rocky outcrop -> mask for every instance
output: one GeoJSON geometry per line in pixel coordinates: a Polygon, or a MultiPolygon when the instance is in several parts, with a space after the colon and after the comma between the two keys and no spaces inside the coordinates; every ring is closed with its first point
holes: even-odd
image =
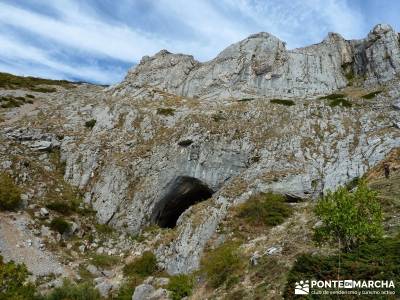
{"type": "Polygon", "coordinates": [[[232,98],[236,99],[245,97],[268,98],[312,98],[346,86],[356,77],[365,80],[364,85],[380,84],[396,78],[400,73],[400,48],[398,34],[388,25],[380,24],[373,28],[366,39],[358,40],[346,40],[338,34],[330,33],[327,38],[318,44],[303,48],[287,50],[284,42],[270,34],[264,32],[253,35],[238,43],[232,45],[225,49],[213,60],[203,63],[198,62],[191,56],[179,54],[172,54],[165,50],[161,51],[152,57],[145,56],[139,64],[130,71],[123,82],[112,90],[115,94],[147,97],[157,90],[164,91],[183,96],[209,98],[232,98]]]}

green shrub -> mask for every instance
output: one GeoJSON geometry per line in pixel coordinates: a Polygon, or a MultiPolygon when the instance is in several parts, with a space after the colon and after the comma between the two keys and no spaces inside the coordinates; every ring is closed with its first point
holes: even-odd
{"type": "Polygon", "coordinates": [[[34,99],[35,97],[35,96],[30,94],[26,94],[26,97],[29,98],[34,99]]]}
{"type": "MultiPolygon", "coordinates": [[[[299,256],[293,266],[288,275],[284,295],[284,299],[297,299],[293,292],[295,281],[310,279],[321,280],[326,280],[339,279],[366,280],[394,280],[396,287],[396,295],[400,294],[400,287],[398,283],[400,280],[400,236],[396,238],[390,238],[377,240],[361,245],[350,252],[337,255],[326,256],[306,254],[299,256]]],[[[370,299],[389,299],[384,296],[380,297],[375,295],[370,299]]],[[[337,295],[330,295],[323,299],[337,299],[337,295]]],[[[353,299],[359,299],[357,296],[353,299]]],[[[314,299],[320,299],[316,297],[314,299]]]]}
{"type": "Polygon", "coordinates": [[[62,234],[69,231],[71,227],[71,224],[64,219],[60,217],[56,217],[51,221],[50,226],[51,229],[60,233],[61,234],[62,234]]]}
{"type": "Polygon", "coordinates": [[[270,193],[262,193],[252,197],[246,202],[238,207],[238,217],[243,218],[250,223],[255,225],[259,225],[274,226],[283,223],[285,219],[291,215],[292,210],[290,205],[285,202],[284,196],[276,194],[270,193]]]}
{"type": "Polygon", "coordinates": [[[293,100],[277,99],[274,99],[270,100],[270,103],[278,104],[282,105],[291,106],[295,105],[295,102],[293,100]]]}
{"type": "Polygon", "coordinates": [[[132,262],[124,266],[123,271],[126,276],[132,276],[136,275],[144,277],[149,276],[156,272],[157,270],[157,261],[155,255],[151,252],[146,250],[140,258],[138,258],[132,262]]]}
{"type": "Polygon", "coordinates": [[[56,288],[48,295],[42,298],[45,300],[100,300],[101,298],[99,291],[92,286],[88,283],[76,284],[72,283],[68,280],[65,280],[62,286],[56,288]]]}
{"type": "Polygon", "coordinates": [[[92,259],[91,260],[92,264],[96,266],[96,267],[105,268],[109,268],[116,265],[120,260],[120,258],[119,257],[105,254],[98,254],[96,253],[91,256],[92,259]]]}
{"type": "Polygon", "coordinates": [[[170,281],[166,289],[172,292],[172,299],[175,300],[179,300],[185,297],[189,297],[192,293],[193,285],[193,278],[187,275],[178,275],[170,278],[170,281]]]}
{"type": "Polygon", "coordinates": [[[27,269],[24,264],[16,264],[13,262],[4,263],[1,255],[0,257],[0,299],[4,300],[9,299],[24,300],[28,300],[36,299],[35,294],[35,290],[32,284],[26,283],[29,274],[27,269]]]}
{"type": "Polygon", "coordinates": [[[322,222],[322,226],[315,228],[315,240],[320,243],[332,241],[336,242],[347,251],[359,245],[360,243],[381,237],[383,233],[382,219],[383,220],[381,207],[377,199],[377,193],[369,189],[364,182],[360,182],[357,188],[354,192],[350,192],[344,187],[340,187],[336,192],[328,192],[326,196],[319,200],[315,208],[315,212],[322,222]]]}
{"type": "Polygon", "coordinates": [[[176,111],[172,108],[158,108],[157,110],[157,114],[165,116],[173,116],[175,112],[176,111]]]}
{"type": "Polygon", "coordinates": [[[85,127],[92,129],[95,125],[96,124],[96,120],[95,119],[91,119],[91,120],[85,122],[85,127]]]}
{"type": "Polygon", "coordinates": [[[344,94],[338,93],[334,93],[332,94],[320,97],[319,99],[323,99],[332,100],[340,98],[344,98],[347,96],[344,94]]]}
{"type": "Polygon", "coordinates": [[[226,243],[204,255],[202,261],[202,270],[206,275],[208,282],[212,288],[216,288],[229,281],[237,277],[238,273],[241,269],[243,267],[243,263],[240,258],[238,251],[238,245],[233,243],[226,243]]]}
{"type": "Polygon", "coordinates": [[[343,98],[336,98],[338,99],[334,99],[329,102],[329,106],[334,107],[338,106],[347,107],[351,107],[352,105],[353,104],[349,101],[343,98]]]}
{"type": "Polygon", "coordinates": [[[374,98],[379,94],[383,92],[380,90],[377,91],[375,91],[362,96],[362,98],[366,99],[370,99],[374,98]]]}
{"type": "Polygon", "coordinates": [[[4,173],[0,175],[0,210],[14,210],[18,208],[21,203],[21,193],[20,189],[16,186],[12,178],[6,174],[4,173]]]}

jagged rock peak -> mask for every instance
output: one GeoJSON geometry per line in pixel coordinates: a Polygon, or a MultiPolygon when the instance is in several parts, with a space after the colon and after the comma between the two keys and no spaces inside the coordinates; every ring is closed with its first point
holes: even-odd
{"type": "Polygon", "coordinates": [[[138,99],[143,93],[147,99],[149,94],[144,92],[148,88],[162,90],[182,96],[219,99],[251,97],[262,98],[311,98],[323,95],[345,87],[350,84],[349,80],[360,79],[358,84],[367,86],[384,83],[397,77],[400,73],[400,54],[399,37],[390,25],[378,24],[371,31],[365,39],[357,40],[347,40],[337,33],[329,33],[321,43],[302,48],[287,50],[284,42],[269,33],[262,32],[251,35],[245,39],[229,46],[216,56],[213,60],[203,63],[198,62],[191,55],[173,54],[164,49],[151,57],[145,56],[138,65],[129,71],[124,81],[113,90],[115,94],[134,94],[138,99]]]}

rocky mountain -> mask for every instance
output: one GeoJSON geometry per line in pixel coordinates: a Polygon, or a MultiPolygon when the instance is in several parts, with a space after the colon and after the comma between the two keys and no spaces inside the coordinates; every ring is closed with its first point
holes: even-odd
{"type": "MultiPolygon", "coordinates": [[[[25,213],[3,216],[8,225],[0,226],[0,254],[35,269],[36,264],[19,256],[20,250],[7,241],[5,228],[10,228],[13,219],[23,218],[21,236],[34,236],[38,250],[48,251],[67,258],[61,263],[69,274],[75,274],[90,252],[122,256],[127,261],[149,250],[156,255],[158,266],[169,274],[188,274],[198,269],[205,250],[231,238],[230,232],[224,232],[223,227],[237,205],[260,193],[272,192],[281,194],[304,210],[323,194],[362,176],[400,147],[400,36],[388,25],[376,25],[365,39],[349,41],[332,32],[320,44],[287,51],[284,42],[267,33],[256,34],[227,48],[211,61],[200,63],[191,56],[161,51],[152,57],[144,57],[138,65],[129,71],[124,81],[108,88],[93,85],[29,80],[0,76],[1,113],[0,118],[0,171],[13,177],[23,193],[25,213]],[[51,221],[64,212],[49,204],[76,192],[84,200],[66,217],[77,226],[71,236],[91,237],[89,242],[76,241],[76,248],[68,236],[47,232],[51,221]],[[112,238],[102,236],[101,225],[116,231],[112,238]],[[63,240],[67,248],[55,249],[49,247],[63,240]],[[94,211],[95,216],[78,216],[85,209],[94,211]],[[128,234],[142,238],[127,239],[128,234]]],[[[115,282],[121,282],[121,268],[102,274],[90,267],[92,273],[102,279],[96,282],[104,294],[112,293],[115,282]]],[[[279,230],[289,230],[287,224],[272,235],[264,234],[265,247],[271,247],[298,233],[293,232],[285,236],[279,230]]],[[[297,213],[292,227],[303,231],[315,219],[297,213]]],[[[257,245],[255,237],[246,244],[249,253],[257,245]]],[[[142,292],[154,292],[150,287],[142,292]]],[[[44,275],[40,269],[35,275],[44,275]]],[[[45,273],[61,273],[57,270],[45,273]]]]}
{"type": "Polygon", "coordinates": [[[365,39],[348,41],[338,34],[330,33],[321,43],[303,48],[287,50],[284,42],[268,33],[260,33],[252,35],[242,41],[232,45],[225,49],[213,60],[203,63],[196,61],[191,55],[173,54],[166,50],[162,50],[152,57],[144,56],[138,66],[129,71],[124,81],[116,87],[117,94],[126,95],[130,94],[147,96],[152,88],[158,89],[178,95],[206,99],[218,98],[229,99],[239,99],[244,97],[267,98],[279,98],[308,99],[323,95],[345,87],[356,78],[362,78],[364,85],[381,84],[393,79],[399,74],[400,67],[399,54],[399,36],[389,25],[376,25],[365,39]]]}

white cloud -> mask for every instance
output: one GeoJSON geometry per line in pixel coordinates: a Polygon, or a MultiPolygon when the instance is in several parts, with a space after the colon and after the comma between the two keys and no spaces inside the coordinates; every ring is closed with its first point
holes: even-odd
{"type": "MultiPolygon", "coordinates": [[[[119,70],[112,70],[112,66],[98,66],[91,64],[92,60],[110,59],[132,64],[139,61],[142,56],[151,55],[164,48],[174,52],[191,54],[202,61],[211,59],[230,44],[238,41],[255,32],[266,31],[287,42],[289,48],[297,47],[321,41],[328,31],[339,32],[347,38],[362,37],[365,21],[360,13],[351,9],[346,0],[219,0],[218,2],[211,0],[147,0],[150,8],[145,12],[149,14],[149,20],[158,16],[164,20],[168,20],[171,31],[168,37],[160,35],[162,24],[151,24],[152,30],[129,26],[127,20],[119,20],[108,18],[106,13],[98,16],[96,7],[86,6],[77,0],[40,1],[42,6],[46,6],[57,13],[57,18],[17,6],[9,0],[8,4],[3,1],[0,5],[0,26],[12,26],[18,38],[18,31],[27,33],[39,39],[22,38],[18,39],[5,30],[0,32],[0,59],[14,61],[16,70],[26,69],[17,60],[31,62],[49,68],[46,72],[58,74],[58,78],[66,75],[104,82],[114,82],[124,74],[116,75],[119,70]],[[62,53],[66,55],[62,62],[53,54],[62,53]],[[49,49],[46,43],[39,44],[38,40],[48,40],[53,49],[49,49]],[[83,63],[76,68],[75,57],[80,57],[83,63]]],[[[108,4],[130,9],[134,0],[121,1],[108,4]]],[[[141,12],[132,11],[133,17],[141,12]]]]}
{"type": "MultiPolygon", "coordinates": [[[[120,78],[116,74],[110,73],[109,70],[99,68],[95,66],[72,66],[66,63],[59,62],[43,50],[32,46],[27,45],[15,39],[9,38],[11,37],[0,36],[0,57],[9,61],[14,61],[16,66],[15,72],[21,75],[34,75],[29,65],[30,64],[41,66],[40,68],[46,67],[42,72],[42,76],[48,77],[52,75],[56,78],[61,77],[58,75],[62,74],[66,75],[70,78],[75,78],[79,77],[84,78],[90,78],[92,81],[101,83],[113,81],[120,78]],[[25,62],[25,66],[20,63],[19,61],[25,62]]],[[[6,67],[4,64],[2,70],[12,71],[10,67],[6,67]]]]}
{"type": "Polygon", "coordinates": [[[148,52],[152,53],[157,51],[165,45],[166,43],[159,39],[152,37],[150,33],[139,33],[125,25],[117,26],[108,24],[94,18],[91,15],[78,11],[70,1],[55,1],[49,3],[57,6],[61,14],[61,18],[57,20],[50,17],[6,4],[0,3],[0,23],[11,25],[31,32],[50,39],[67,46],[94,54],[98,54],[107,56],[116,59],[133,62],[139,59],[148,52]]]}

